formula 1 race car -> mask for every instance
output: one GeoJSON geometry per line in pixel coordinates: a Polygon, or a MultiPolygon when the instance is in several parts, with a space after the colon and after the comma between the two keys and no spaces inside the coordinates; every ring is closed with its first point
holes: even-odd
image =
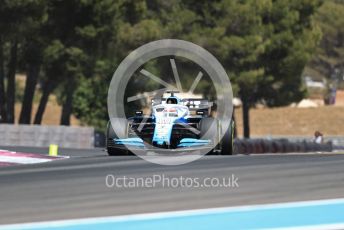
{"type": "Polygon", "coordinates": [[[152,99],[152,105],[151,114],[147,116],[143,115],[143,111],[137,111],[134,116],[127,119],[123,118],[117,118],[108,122],[107,128],[106,147],[109,155],[122,155],[131,154],[128,149],[139,149],[147,151],[154,149],[158,152],[174,153],[173,152],[193,150],[200,148],[206,149],[207,153],[215,153],[223,155],[232,155],[233,151],[233,141],[234,123],[232,119],[228,128],[224,134],[221,140],[219,140],[221,135],[220,122],[210,116],[211,112],[212,103],[205,99],[181,99],[173,95],[179,91],[167,91],[170,95],[166,98],[158,98],[152,99]],[[113,128],[114,123],[116,128],[116,133],[113,128]]]}

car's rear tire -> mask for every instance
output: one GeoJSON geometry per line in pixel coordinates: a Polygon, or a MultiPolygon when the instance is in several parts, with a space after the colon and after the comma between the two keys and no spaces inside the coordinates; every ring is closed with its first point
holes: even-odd
{"type": "Polygon", "coordinates": [[[220,143],[221,151],[221,155],[233,155],[233,139],[234,123],[232,120],[228,128],[224,134],[220,143]]]}
{"type": "MultiPolygon", "coordinates": [[[[217,121],[213,118],[209,117],[205,117],[203,118],[202,118],[199,125],[200,135],[201,139],[207,140],[211,140],[214,145],[216,142],[216,140],[218,129],[217,121]]],[[[214,149],[212,149],[206,154],[212,154],[214,153],[214,149]]]]}
{"type": "Polygon", "coordinates": [[[107,125],[106,148],[109,156],[114,156],[129,155],[129,151],[126,149],[122,149],[116,148],[112,145],[114,145],[113,140],[119,138],[127,138],[128,136],[128,121],[125,119],[121,119],[115,124],[121,124],[115,127],[117,127],[116,130],[117,132],[114,131],[110,121],[109,121],[107,125]]]}

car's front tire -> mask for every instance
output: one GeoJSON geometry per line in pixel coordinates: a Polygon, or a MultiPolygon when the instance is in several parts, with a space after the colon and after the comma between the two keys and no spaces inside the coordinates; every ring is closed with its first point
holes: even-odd
{"type": "Polygon", "coordinates": [[[221,155],[233,155],[233,140],[234,122],[232,121],[231,120],[230,125],[224,134],[220,143],[221,147],[221,155]]]}
{"type": "MultiPolygon", "coordinates": [[[[206,117],[202,118],[199,125],[200,135],[201,139],[207,140],[211,140],[214,144],[216,143],[216,139],[218,127],[217,121],[214,118],[210,117],[206,117]]],[[[214,153],[214,149],[212,149],[206,154],[212,154],[214,153]]]]}
{"type": "Polygon", "coordinates": [[[122,156],[129,155],[129,151],[127,150],[120,149],[116,148],[111,148],[111,147],[107,149],[107,152],[109,156],[122,156]]]}
{"type": "Polygon", "coordinates": [[[107,125],[106,140],[106,149],[109,156],[117,156],[128,155],[129,153],[130,152],[126,149],[120,149],[115,147],[114,144],[114,139],[123,138],[127,138],[128,136],[128,121],[125,119],[120,119],[118,123],[117,121],[117,124],[121,124],[116,128],[117,134],[114,130],[112,126],[110,120],[107,125]]]}

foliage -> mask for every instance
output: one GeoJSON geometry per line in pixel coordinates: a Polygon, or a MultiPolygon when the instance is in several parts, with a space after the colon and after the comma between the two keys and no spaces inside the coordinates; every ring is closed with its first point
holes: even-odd
{"type": "MultiPolygon", "coordinates": [[[[305,74],[309,74],[319,79],[324,78],[330,79],[334,73],[338,72],[344,73],[344,19],[343,15],[344,9],[344,2],[336,0],[329,0],[324,2],[324,3],[315,15],[315,19],[316,23],[321,29],[323,36],[321,42],[316,51],[316,54],[308,65],[307,70],[305,74]]],[[[340,76],[336,76],[341,78],[344,76],[342,75],[340,76]]]]}
{"type": "MultiPolygon", "coordinates": [[[[313,61],[315,64],[319,60],[336,65],[344,59],[339,54],[342,50],[342,20],[340,16],[343,11],[340,1],[328,1],[317,11],[321,4],[321,0],[300,1],[296,0],[223,0],[205,1],[191,0],[187,1],[177,0],[77,0],[43,1],[38,0],[22,1],[9,1],[0,8],[1,15],[7,15],[0,24],[6,41],[1,44],[6,55],[11,37],[30,38],[38,45],[33,53],[40,54],[42,67],[39,77],[43,92],[41,104],[45,102],[44,98],[52,92],[56,94],[65,111],[64,116],[68,118],[71,112],[86,125],[91,125],[100,128],[104,127],[107,119],[107,90],[113,73],[120,62],[130,51],[150,41],[166,38],[184,39],[195,43],[207,49],[217,57],[226,69],[232,82],[235,95],[240,97],[247,105],[247,110],[257,102],[262,102],[269,106],[285,105],[302,98],[305,92],[301,83],[301,74],[305,66],[311,58],[323,34],[326,36],[321,42],[322,50],[313,61]],[[18,27],[7,26],[12,20],[20,22],[18,27]],[[21,17],[23,11],[31,17],[21,17]]],[[[166,72],[166,68],[171,68],[162,62],[156,61],[147,66],[156,74],[166,72]]],[[[20,52],[20,68],[24,69],[29,60],[20,52]]],[[[28,39],[19,40],[20,50],[28,50],[28,39]]],[[[201,81],[198,92],[209,91],[209,85],[201,81]]],[[[186,76],[193,76],[192,65],[186,71],[186,76]]],[[[137,92],[142,88],[139,83],[130,90],[137,92]]],[[[5,64],[10,59],[6,57],[5,64]]]]}

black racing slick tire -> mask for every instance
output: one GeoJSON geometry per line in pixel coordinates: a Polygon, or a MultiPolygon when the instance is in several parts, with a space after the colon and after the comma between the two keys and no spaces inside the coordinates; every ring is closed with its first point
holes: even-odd
{"type": "Polygon", "coordinates": [[[230,125],[224,134],[220,143],[221,145],[221,155],[233,155],[233,149],[234,127],[234,123],[235,122],[231,121],[230,125]]]}
{"type": "MultiPolygon", "coordinates": [[[[214,143],[216,142],[216,138],[218,133],[218,126],[217,122],[214,118],[208,117],[204,117],[206,118],[202,118],[199,125],[200,135],[201,139],[207,140],[211,140],[213,144],[214,143]]],[[[214,148],[207,153],[207,154],[211,154],[214,152],[214,148]]]]}

